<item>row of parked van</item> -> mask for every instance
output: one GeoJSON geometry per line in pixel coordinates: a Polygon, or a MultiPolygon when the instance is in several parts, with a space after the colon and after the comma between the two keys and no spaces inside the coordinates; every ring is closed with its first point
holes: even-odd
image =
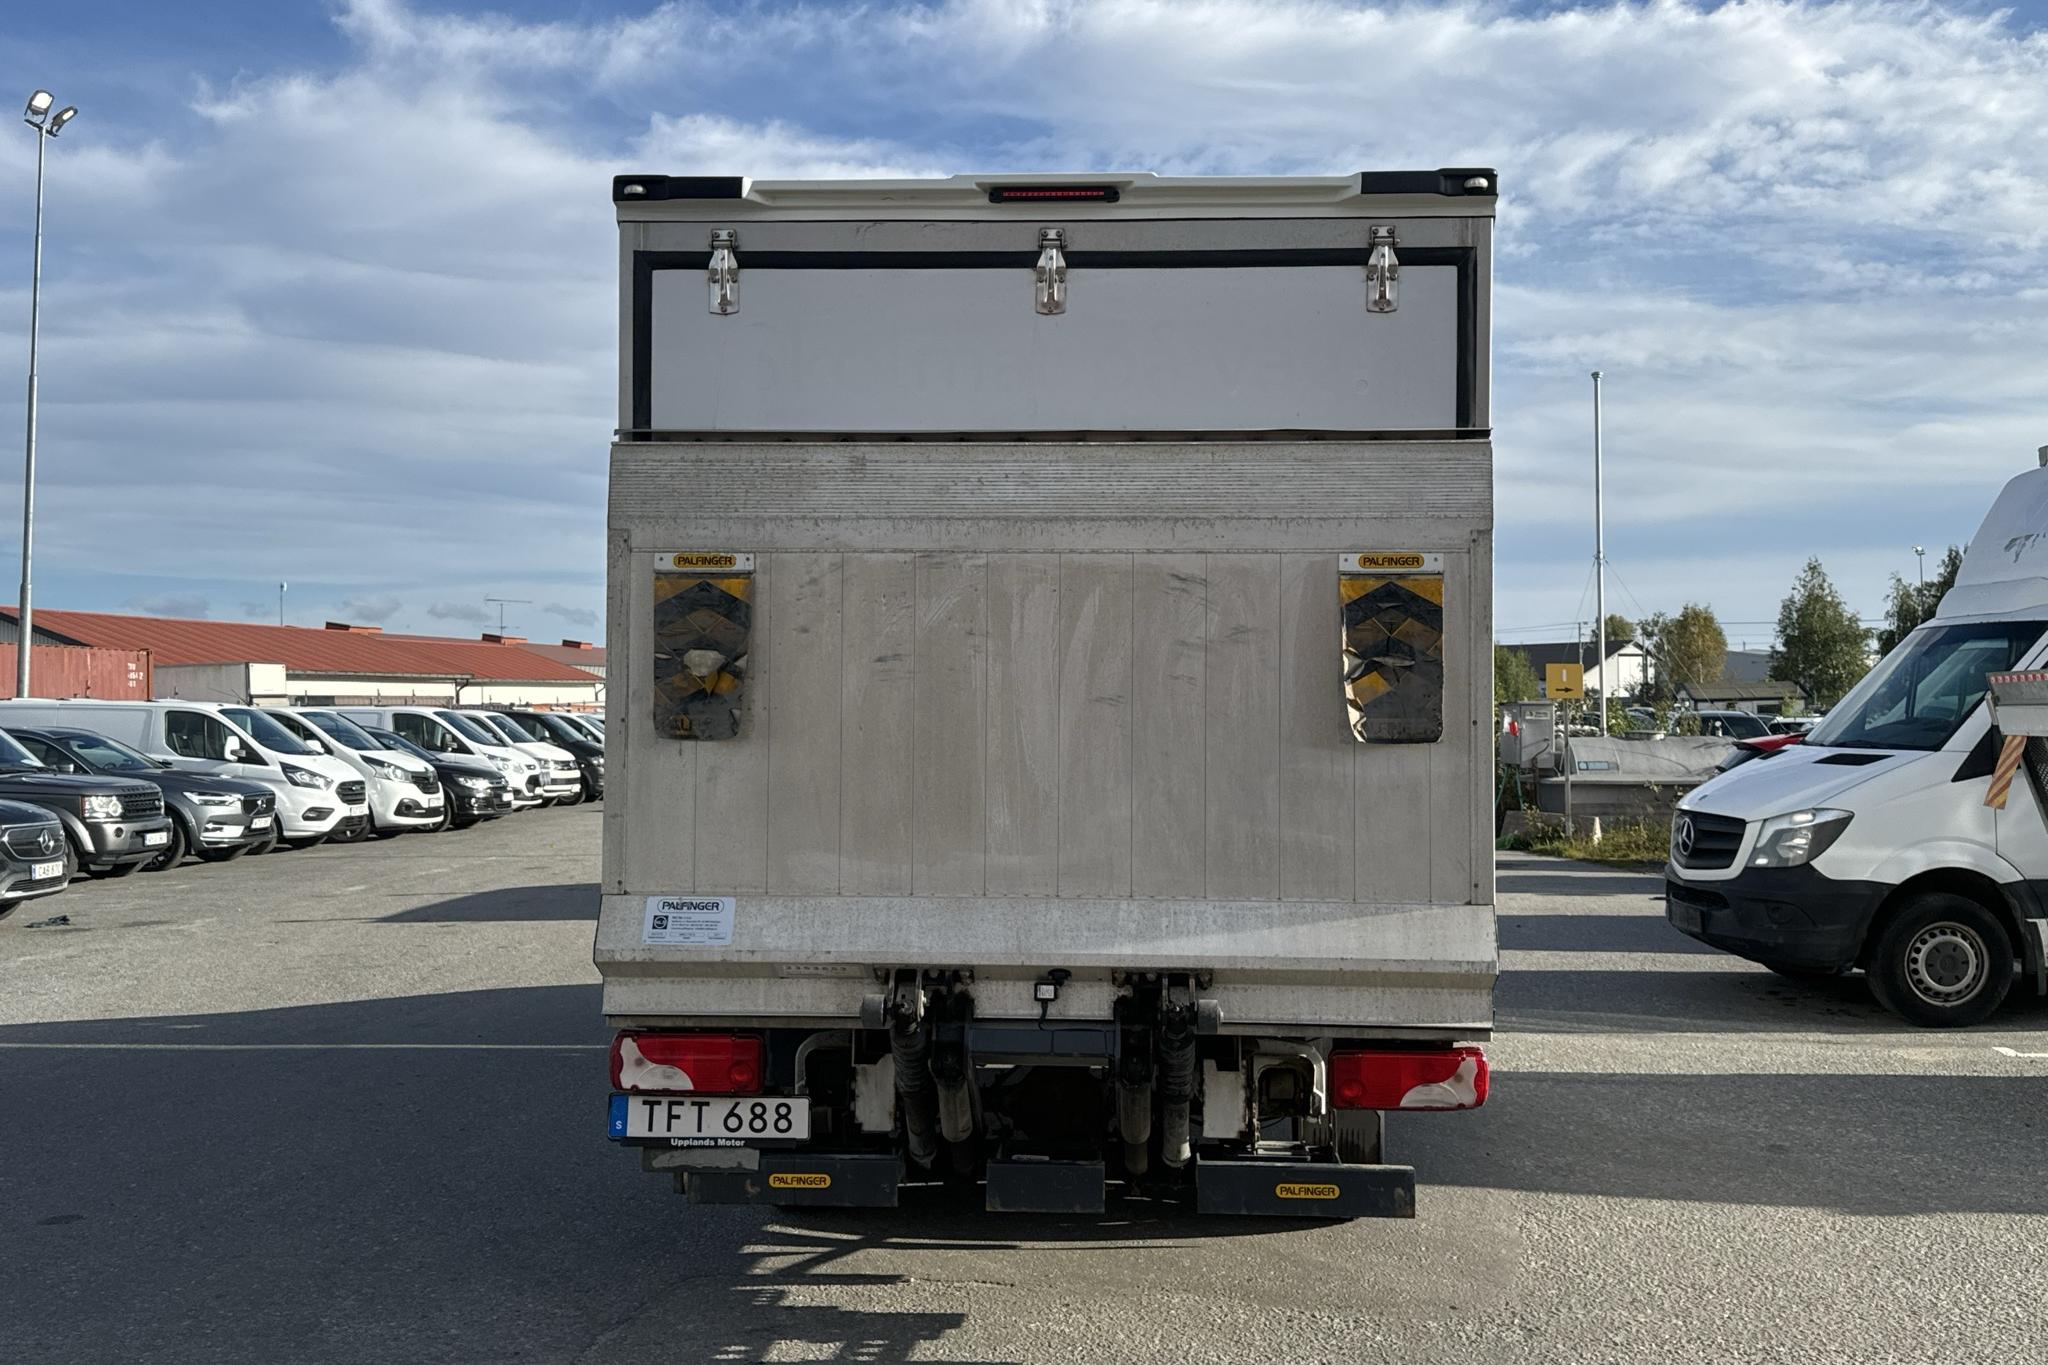
{"type": "Polygon", "coordinates": [[[422,706],[280,707],[189,702],[0,699],[0,915],[26,900],[59,892],[77,875],[116,876],[175,867],[189,856],[221,862],[252,852],[468,826],[520,810],[603,799],[604,732],[599,718],[570,713],[422,706]]]}

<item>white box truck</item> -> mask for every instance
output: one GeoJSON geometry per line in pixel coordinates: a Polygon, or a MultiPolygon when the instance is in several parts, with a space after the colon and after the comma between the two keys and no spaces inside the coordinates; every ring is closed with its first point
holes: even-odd
{"type": "Polygon", "coordinates": [[[1735,767],[1684,797],[1675,813],[1667,874],[1667,917],[1681,932],[1796,978],[1836,976],[1861,969],[1879,1003],[1918,1025],[1960,1027],[1987,1019],[2016,983],[2048,993],[2048,713],[2042,676],[2003,677],[2010,670],[2048,669],[2048,466],[2020,474],[2003,488],[1968,547],[1954,585],[1928,620],[1909,634],[1799,742],[1735,767]],[[2002,716],[1985,702],[2000,677],[2011,704],[2002,716]]]}
{"type": "Polygon", "coordinates": [[[892,1205],[906,1182],[980,1182],[990,1209],[1093,1210],[1113,1191],[1175,1191],[1210,1211],[1337,1216],[1413,1214],[1414,1170],[1387,1160],[1384,1111],[1470,1109],[1484,1101],[1496,960],[1492,867],[1490,288],[1495,173],[1464,169],[1306,178],[1167,178],[1147,174],[824,182],[621,176],[613,187],[621,233],[621,417],[610,461],[608,714],[613,766],[595,952],[613,1043],[608,1133],[697,1202],[892,1205]]]}

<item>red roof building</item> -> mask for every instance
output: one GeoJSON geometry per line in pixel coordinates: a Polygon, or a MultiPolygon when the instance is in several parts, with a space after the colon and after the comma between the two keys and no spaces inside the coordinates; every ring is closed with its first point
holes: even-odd
{"type": "MultiPolygon", "coordinates": [[[[601,702],[601,678],[511,642],[384,634],[379,628],[330,623],[325,629],[91,612],[38,609],[33,617],[37,642],[147,651],[154,666],[158,696],[218,701],[364,704],[433,701],[442,704],[519,704],[593,708],[601,702]]],[[[0,638],[18,638],[17,608],[0,607],[0,638]]]]}

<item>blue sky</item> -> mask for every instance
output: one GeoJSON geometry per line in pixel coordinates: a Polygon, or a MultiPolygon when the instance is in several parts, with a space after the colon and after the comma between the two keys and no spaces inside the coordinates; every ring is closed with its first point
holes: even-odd
{"type": "MultiPolygon", "coordinates": [[[[1087,167],[1243,174],[1494,163],[1503,175],[1496,345],[1500,626],[1528,639],[1590,612],[1589,368],[1607,372],[1610,606],[1631,615],[1706,600],[1754,646],[1804,557],[1818,553],[1857,609],[1875,615],[1889,574],[1913,572],[1912,545],[1966,540],[1996,486],[2048,442],[2047,8],[1915,5],[1372,6],[1331,0],[939,0],[923,5],[636,3],[104,3],[15,9],[0,26],[0,90],[46,86],[85,111],[56,147],[50,177],[37,591],[41,605],[263,618],[288,579],[290,616],[468,633],[496,620],[485,596],[533,599],[507,621],[535,636],[588,636],[600,627],[604,449],[612,418],[614,247],[606,178],[618,169],[817,176],[1087,167]]],[[[0,135],[0,379],[24,357],[32,136],[0,135]]],[[[17,555],[19,391],[0,383],[0,575],[17,555]]]]}

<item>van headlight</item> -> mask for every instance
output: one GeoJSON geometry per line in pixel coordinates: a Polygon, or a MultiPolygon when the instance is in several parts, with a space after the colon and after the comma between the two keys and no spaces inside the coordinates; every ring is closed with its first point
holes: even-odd
{"type": "Polygon", "coordinates": [[[1826,850],[1838,839],[1852,819],[1852,811],[1820,808],[1798,811],[1770,818],[1762,822],[1749,865],[1753,867],[1793,867],[1807,864],[1826,850]]]}
{"type": "Polygon", "coordinates": [[[332,780],[314,771],[286,763],[281,765],[283,775],[292,785],[319,790],[324,790],[333,787],[332,780]]]}
{"type": "Polygon", "coordinates": [[[87,795],[83,801],[83,815],[86,820],[98,822],[112,821],[121,818],[123,802],[118,795],[87,795]]]}
{"type": "Polygon", "coordinates": [[[363,755],[364,761],[376,776],[390,781],[404,781],[409,779],[410,773],[398,763],[377,756],[363,755]]]}

